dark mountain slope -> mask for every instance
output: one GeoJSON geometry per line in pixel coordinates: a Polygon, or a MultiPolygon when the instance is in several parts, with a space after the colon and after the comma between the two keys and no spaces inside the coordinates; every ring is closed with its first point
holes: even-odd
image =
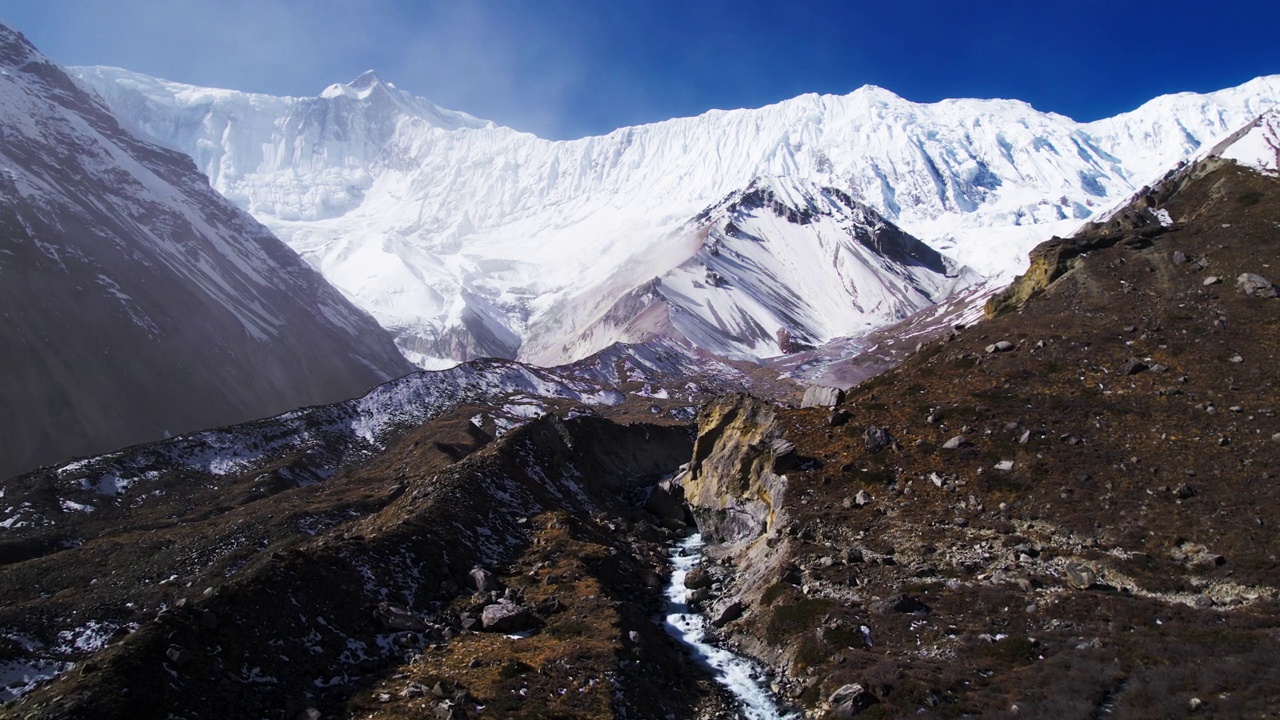
{"type": "Polygon", "coordinates": [[[413,369],[369,316],[355,308],[267,230],[213,191],[188,158],[140,141],[125,132],[106,109],[13,30],[0,26],[0,285],[0,437],[0,477],[76,454],[91,454],[184,431],[278,413],[299,406],[344,399],[413,369]]]}

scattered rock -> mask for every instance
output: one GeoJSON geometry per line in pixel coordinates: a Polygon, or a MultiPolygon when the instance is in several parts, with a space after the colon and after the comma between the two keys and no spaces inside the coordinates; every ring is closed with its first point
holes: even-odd
{"type": "Polygon", "coordinates": [[[807,388],[802,399],[801,408],[826,407],[831,409],[844,401],[844,391],[839,389],[814,385],[807,388]]]}
{"type": "Polygon", "coordinates": [[[1185,483],[1180,485],[1173,491],[1176,497],[1180,499],[1188,499],[1196,495],[1195,489],[1191,486],[1185,483]]]}
{"type": "Polygon", "coordinates": [[[1264,277],[1253,273],[1243,273],[1237,279],[1237,287],[1245,294],[1252,297],[1274,298],[1280,295],[1280,290],[1270,281],[1264,277]]]}
{"type": "Polygon", "coordinates": [[[1211,276],[1206,276],[1202,282],[1202,286],[1208,286],[1222,283],[1222,278],[1218,276],[1209,275],[1211,276]]]}
{"type": "Polygon", "coordinates": [[[1081,563],[1070,562],[1064,568],[1064,575],[1067,582],[1073,588],[1082,590],[1091,588],[1096,582],[1097,577],[1095,571],[1090,567],[1081,563]]]}
{"type": "Polygon", "coordinates": [[[375,616],[379,624],[384,628],[396,631],[403,631],[420,632],[427,629],[427,625],[409,610],[383,602],[378,605],[375,611],[375,616]]]}
{"type": "Polygon", "coordinates": [[[1182,265],[1187,264],[1190,260],[1187,254],[1181,251],[1175,251],[1172,255],[1172,263],[1175,265],[1182,265]]]}
{"type": "Polygon", "coordinates": [[[1228,358],[1228,362],[1238,364],[1244,361],[1242,356],[1238,354],[1234,354],[1228,358]]]}
{"type": "Polygon", "coordinates": [[[832,411],[828,417],[828,426],[833,427],[837,427],[845,425],[851,417],[851,415],[848,411],[840,409],[832,411]]]}
{"type": "Polygon", "coordinates": [[[867,450],[870,454],[875,454],[886,448],[897,448],[897,440],[889,433],[887,429],[873,425],[866,428],[863,435],[864,442],[867,450]]]}
{"type": "Polygon", "coordinates": [[[971,444],[964,435],[958,435],[951,438],[944,443],[942,447],[945,449],[956,449],[970,446],[971,444]]]}
{"type": "Polygon", "coordinates": [[[554,614],[563,610],[563,606],[556,597],[551,597],[538,603],[535,608],[536,613],[544,616],[554,614]]]}
{"type": "Polygon", "coordinates": [[[1130,359],[1121,367],[1121,375],[1134,375],[1149,370],[1150,366],[1144,362],[1138,359],[1130,359]]]}
{"type": "Polygon", "coordinates": [[[1031,438],[1031,431],[1026,429],[1022,434],[1018,440],[1019,444],[1027,444],[1031,438]]]}
{"type": "Polygon", "coordinates": [[[483,629],[494,632],[516,632],[530,628],[533,623],[533,618],[526,608],[507,602],[499,602],[485,607],[482,612],[481,619],[483,629]]]}
{"type": "Polygon", "coordinates": [[[853,500],[853,504],[858,507],[863,507],[871,503],[873,499],[865,490],[859,490],[853,500]]]}
{"type": "Polygon", "coordinates": [[[1002,460],[995,464],[994,468],[995,470],[1006,471],[1012,470],[1015,464],[1013,460],[1002,460]]]}
{"type": "Polygon", "coordinates": [[[990,354],[991,353],[1005,352],[1013,350],[1016,346],[1011,342],[1006,340],[1002,340],[990,345],[985,348],[985,351],[990,354]]]}
{"type": "Polygon", "coordinates": [[[851,718],[874,706],[878,701],[872,694],[859,684],[854,683],[844,685],[837,689],[828,699],[830,710],[829,716],[835,718],[851,718]]]}
{"type": "Polygon", "coordinates": [[[885,599],[874,605],[873,609],[880,615],[899,614],[925,614],[930,612],[930,607],[918,598],[904,594],[898,594],[885,599]]]}

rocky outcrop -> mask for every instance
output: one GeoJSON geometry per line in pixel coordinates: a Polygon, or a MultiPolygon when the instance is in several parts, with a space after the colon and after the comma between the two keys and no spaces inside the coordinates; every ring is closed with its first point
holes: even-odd
{"type": "Polygon", "coordinates": [[[710,538],[725,543],[749,541],[776,530],[779,523],[777,511],[786,487],[786,476],[778,474],[779,462],[794,454],[794,445],[779,441],[773,406],[751,396],[740,394],[721,398],[704,406],[698,420],[699,434],[694,447],[694,457],[683,483],[686,499],[701,531],[710,538]]]}

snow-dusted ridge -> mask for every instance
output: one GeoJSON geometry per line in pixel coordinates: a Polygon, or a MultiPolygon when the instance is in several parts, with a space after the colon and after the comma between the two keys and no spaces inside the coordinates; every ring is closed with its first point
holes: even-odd
{"type": "MultiPolygon", "coordinates": [[[[1023,267],[1028,249],[1053,234],[1066,235],[1098,210],[1135,191],[1148,177],[1252,119],[1280,99],[1280,76],[1266,77],[1218,93],[1165,96],[1115,118],[1084,124],[1010,100],[952,100],[920,105],[870,85],[844,96],[805,95],[759,109],[718,111],[558,143],[439,109],[367,75],[315,98],[274,98],[195,88],[113,69],[83,68],[78,71],[137,130],[192,156],[217,189],[256,216],[397,336],[401,350],[425,366],[442,366],[464,358],[493,355],[556,363],[584,356],[611,340],[634,340],[671,323],[655,309],[639,328],[600,318],[617,303],[636,308],[656,277],[672,283],[702,251],[708,229],[690,221],[722,198],[773,179],[841,192],[983,276],[1011,276],[1023,267]]],[[[687,304],[706,318],[711,304],[734,308],[738,319],[713,324],[708,348],[756,357],[779,353],[778,345],[759,341],[781,328],[775,302],[751,293],[770,282],[762,276],[716,290],[685,287],[687,304]]],[[[848,325],[874,328],[900,318],[862,311],[849,292],[835,298],[821,292],[823,304],[798,308],[797,315],[856,316],[848,325]]],[[[801,266],[822,239],[808,238],[794,255],[774,249],[771,260],[801,266]]],[[[803,268],[818,285],[832,285],[832,262],[803,268]]],[[[830,338],[821,322],[801,330],[819,340],[830,338]]],[[[873,287],[893,284],[874,271],[873,287]]]]}
{"type": "Polygon", "coordinates": [[[276,417],[228,427],[192,433],[62,465],[54,470],[60,485],[114,498],[144,497],[147,481],[176,470],[218,476],[247,472],[286,455],[302,453],[307,461],[294,467],[295,481],[303,484],[325,479],[338,469],[384,449],[388,441],[404,431],[464,405],[487,406],[499,429],[512,427],[546,412],[546,400],[566,400],[585,408],[616,406],[627,400],[620,387],[630,383],[643,383],[642,395],[682,400],[693,409],[707,393],[748,386],[750,382],[735,369],[674,343],[657,341],[644,345],[617,345],[573,365],[549,369],[498,359],[471,361],[443,371],[423,371],[380,385],[362,397],[340,403],[297,410],[276,417]]]}

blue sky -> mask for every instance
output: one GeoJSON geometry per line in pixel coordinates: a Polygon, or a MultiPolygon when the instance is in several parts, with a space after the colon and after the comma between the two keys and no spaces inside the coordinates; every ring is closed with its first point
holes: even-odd
{"type": "Polygon", "coordinates": [[[550,138],[572,138],[716,108],[756,107],[807,92],[844,94],[864,84],[877,84],[911,100],[925,102],[950,97],[1011,97],[1085,121],[1128,110],[1161,93],[1209,90],[1235,85],[1258,75],[1280,73],[1280,2],[1255,0],[1108,2],[966,1],[812,2],[557,0],[208,0],[0,0],[0,16],[59,63],[115,65],[184,82],[287,95],[310,95],[371,68],[396,85],[437,103],[550,138]]]}

